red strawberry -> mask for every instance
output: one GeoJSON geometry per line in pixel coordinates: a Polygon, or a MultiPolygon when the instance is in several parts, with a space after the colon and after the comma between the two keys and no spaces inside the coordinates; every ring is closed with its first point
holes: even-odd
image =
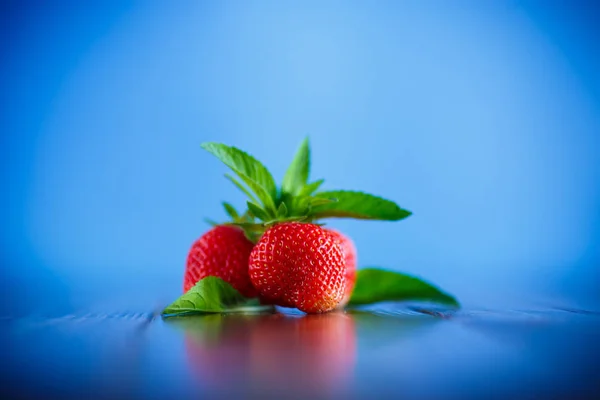
{"type": "Polygon", "coordinates": [[[186,292],[201,279],[207,276],[216,276],[228,282],[243,295],[247,297],[257,297],[257,292],[250,281],[248,273],[248,259],[254,245],[251,241],[247,239],[242,230],[236,227],[220,225],[208,231],[193,244],[189,253],[184,278],[184,291],[186,292]]]}
{"type": "Polygon", "coordinates": [[[326,229],[340,245],[343,251],[346,264],[346,274],[345,272],[346,283],[345,294],[340,306],[344,306],[349,301],[355,284],[356,278],[357,256],[357,252],[354,244],[352,240],[337,230],[331,229],[326,229]]]}
{"type": "Polygon", "coordinates": [[[249,263],[249,273],[252,283],[266,300],[282,306],[295,307],[307,313],[319,313],[333,310],[344,298],[346,265],[341,245],[325,230],[318,225],[303,223],[282,223],[269,228],[263,235],[250,254],[249,263]]]}

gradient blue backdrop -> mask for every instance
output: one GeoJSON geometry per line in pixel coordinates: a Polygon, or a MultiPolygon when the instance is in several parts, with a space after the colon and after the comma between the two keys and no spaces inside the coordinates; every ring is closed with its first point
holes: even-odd
{"type": "Polygon", "coordinates": [[[309,134],[314,149],[313,178],[327,177],[326,188],[360,189],[389,197],[415,214],[401,223],[339,221],[334,224],[356,239],[361,265],[383,266],[425,276],[469,303],[530,299],[569,304],[595,304],[600,280],[600,50],[593,3],[540,1],[410,1],[278,2],[272,1],[182,2],[28,2],[2,2],[0,26],[1,232],[0,311],[6,313],[148,310],[179,295],[185,256],[191,242],[207,228],[201,218],[223,216],[219,202],[226,199],[242,206],[242,197],[222,176],[226,169],[198,146],[208,140],[237,145],[263,160],[280,179],[300,140],[309,134]]]}

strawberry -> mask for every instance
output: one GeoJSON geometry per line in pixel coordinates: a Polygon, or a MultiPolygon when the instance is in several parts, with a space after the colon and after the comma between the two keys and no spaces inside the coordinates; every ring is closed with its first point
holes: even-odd
{"type": "Polygon", "coordinates": [[[317,223],[329,218],[352,218],[364,220],[378,220],[395,221],[408,217],[411,213],[389,200],[359,191],[336,190],[320,191],[323,179],[313,181],[309,179],[311,162],[309,141],[304,139],[279,186],[270,172],[260,161],[238,148],[214,142],[203,143],[202,147],[223,162],[234,174],[225,176],[247,196],[246,210],[240,214],[230,203],[222,203],[230,218],[227,239],[209,239],[220,244],[205,246],[202,237],[193,247],[189,257],[185,285],[186,289],[204,276],[214,275],[227,281],[247,297],[259,296],[262,303],[297,308],[307,313],[322,313],[344,305],[349,301],[356,278],[356,250],[351,240],[339,232],[322,228],[317,223]],[[232,231],[230,226],[238,226],[242,231],[232,231]],[[257,243],[252,250],[252,242],[257,243]]]}
{"type": "Polygon", "coordinates": [[[246,297],[254,297],[258,294],[250,281],[248,273],[248,259],[254,243],[247,239],[242,230],[234,226],[218,225],[213,228],[200,237],[192,246],[188,255],[186,268],[184,276],[184,292],[186,292],[201,279],[207,276],[216,276],[226,281],[246,297]]]}
{"type": "Polygon", "coordinates": [[[277,224],[266,230],[250,254],[249,261],[249,270],[250,280],[262,297],[279,305],[289,307],[295,307],[307,313],[320,313],[332,310],[342,301],[345,293],[345,280],[346,266],[343,252],[340,245],[329,232],[317,225],[307,223],[290,222],[277,224]]]}
{"type": "Polygon", "coordinates": [[[356,279],[357,257],[357,252],[354,244],[352,240],[337,230],[331,229],[326,229],[340,245],[344,254],[346,266],[346,270],[345,274],[346,282],[345,294],[340,306],[346,305],[350,299],[356,279]]]}

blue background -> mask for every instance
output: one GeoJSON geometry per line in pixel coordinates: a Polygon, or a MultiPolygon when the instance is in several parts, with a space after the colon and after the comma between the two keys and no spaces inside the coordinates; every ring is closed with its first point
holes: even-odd
{"type": "Polygon", "coordinates": [[[148,310],[179,295],[186,254],[192,241],[208,228],[201,219],[223,217],[221,199],[241,206],[243,197],[222,176],[226,168],[198,146],[204,141],[217,141],[242,147],[264,162],[280,180],[299,142],[309,134],[313,148],[313,178],[327,177],[326,188],[359,189],[391,198],[415,214],[401,223],[338,221],[332,224],[348,233],[358,245],[360,266],[382,266],[427,277],[467,303],[508,305],[522,301],[589,306],[598,302],[600,251],[600,52],[593,3],[562,1],[488,1],[202,2],[35,2],[6,2],[0,8],[0,124],[1,312],[55,314],[79,311],[148,310]]]}

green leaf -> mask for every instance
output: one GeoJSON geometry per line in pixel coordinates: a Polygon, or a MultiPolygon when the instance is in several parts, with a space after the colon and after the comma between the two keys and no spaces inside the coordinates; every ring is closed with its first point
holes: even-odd
{"type": "Polygon", "coordinates": [[[433,285],[419,278],[404,274],[375,268],[358,269],[356,284],[351,296],[349,304],[351,306],[363,305],[386,301],[425,301],[438,303],[455,307],[461,307],[455,298],[433,285]]]}
{"type": "Polygon", "coordinates": [[[249,197],[253,202],[258,203],[259,203],[258,199],[245,187],[237,180],[229,174],[225,174],[225,177],[229,180],[239,189],[249,197]]]}
{"type": "Polygon", "coordinates": [[[257,312],[270,308],[260,305],[258,298],[250,299],[246,298],[239,293],[228,283],[219,278],[210,276],[201,280],[192,288],[173,303],[162,311],[162,315],[166,317],[194,313],[218,313],[241,312],[257,312]]]}
{"type": "Polygon", "coordinates": [[[219,223],[213,220],[208,218],[203,218],[204,222],[213,227],[218,226],[219,224],[219,223]]]}
{"type": "Polygon", "coordinates": [[[223,206],[226,212],[232,220],[236,220],[239,219],[239,215],[236,209],[230,203],[224,202],[223,201],[223,206]]]}
{"type": "Polygon", "coordinates": [[[270,219],[269,215],[268,214],[264,209],[257,205],[251,202],[247,202],[247,205],[250,212],[256,217],[264,221],[270,219]]]}
{"type": "Polygon", "coordinates": [[[317,207],[323,205],[337,202],[337,200],[335,199],[326,198],[322,197],[309,197],[308,200],[311,207],[317,207]]]}
{"type": "Polygon", "coordinates": [[[275,204],[273,199],[267,192],[264,188],[245,175],[240,173],[239,176],[250,188],[258,197],[258,198],[264,206],[266,210],[271,214],[269,215],[276,216],[276,211],[275,204]]]}
{"type": "Polygon", "coordinates": [[[276,213],[275,206],[273,200],[267,192],[261,187],[253,181],[246,176],[242,174],[238,174],[248,185],[253,190],[255,195],[237,180],[229,174],[225,174],[225,177],[229,180],[244,193],[245,193],[252,202],[257,203],[263,204],[269,211],[269,218],[274,217],[276,213]]]}
{"type": "Polygon", "coordinates": [[[324,183],[324,179],[320,179],[311,183],[306,184],[302,190],[299,195],[302,196],[309,196],[316,192],[320,186],[324,183]]]}
{"type": "Polygon", "coordinates": [[[273,177],[266,167],[255,158],[243,151],[237,148],[218,143],[210,142],[206,142],[200,146],[218,158],[236,173],[245,183],[249,185],[252,190],[256,190],[246,180],[252,181],[255,185],[260,186],[268,194],[273,202],[277,195],[277,188],[273,177]]]}
{"type": "Polygon", "coordinates": [[[282,184],[282,192],[292,194],[290,195],[295,195],[299,193],[307,183],[310,169],[310,147],[308,137],[302,143],[297,152],[284,177],[282,184]]]}
{"type": "Polygon", "coordinates": [[[277,213],[277,218],[283,218],[287,217],[288,213],[288,210],[286,205],[285,202],[281,202],[278,208],[277,213]]]}
{"type": "Polygon", "coordinates": [[[250,211],[248,210],[246,210],[240,217],[236,222],[243,223],[254,223],[254,218],[250,211]]]}
{"type": "Polygon", "coordinates": [[[321,205],[312,209],[314,219],[335,217],[344,218],[396,221],[410,216],[411,212],[401,208],[395,203],[377,196],[355,191],[330,191],[317,193],[315,197],[330,199],[338,201],[328,204],[321,205]]]}

